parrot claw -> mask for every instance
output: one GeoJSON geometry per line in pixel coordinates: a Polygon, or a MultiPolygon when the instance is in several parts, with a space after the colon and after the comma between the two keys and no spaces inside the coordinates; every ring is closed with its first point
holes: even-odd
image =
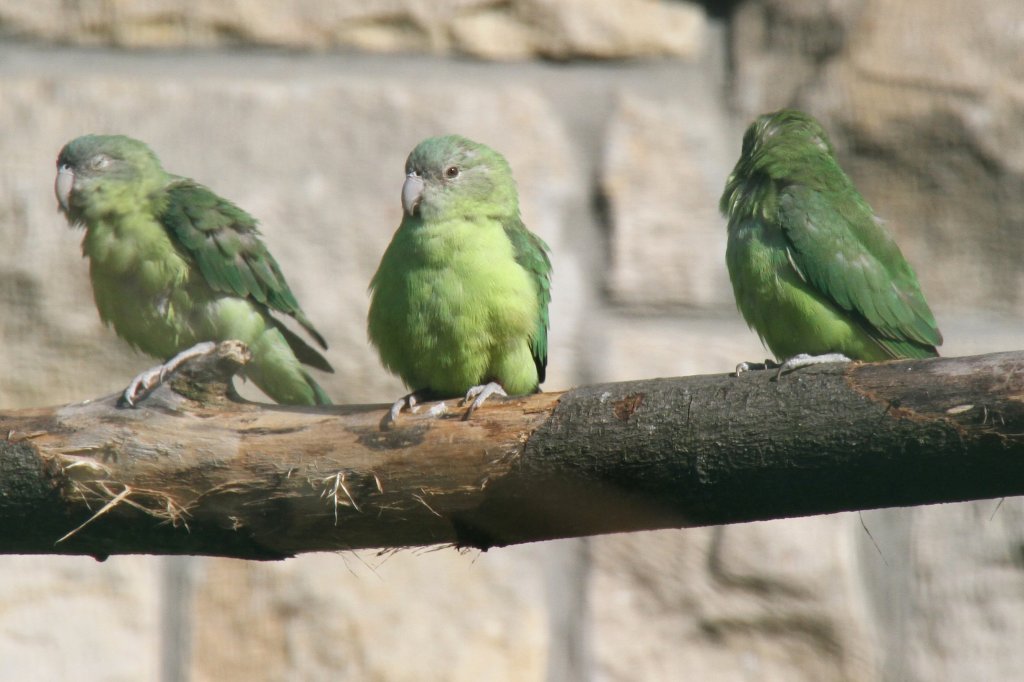
{"type": "Polygon", "coordinates": [[[850,358],[840,353],[831,353],[814,356],[805,353],[801,353],[788,359],[778,367],[778,371],[775,378],[777,380],[784,374],[800,368],[818,364],[837,363],[841,362],[848,363],[853,361],[850,358]]]}
{"type": "Polygon", "coordinates": [[[394,425],[403,409],[407,409],[411,414],[418,410],[416,394],[414,392],[406,395],[394,402],[389,410],[381,421],[380,426],[381,430],[387,430],[394,425]]]}
{"type": "Polygon", "coordinates": [[[741,374],[748,371],[775,369],[779,367],[779,364],[767,358],[763,363],[751,362],[742,362],[737,365],[732,376],[738,377],[741,374]]]}
{"type": "Polygon", "coordinates": [[[487,399],[493,395],[497,395],[503,397],[508,397],[508,395],[502,386],[496,382],[491,382],[487,384],[475,386],[470,388],[460,403],[463,405],[470,403],[469,407],[463,417],[463,420],[468,420],[474,411],[482,405],[487,399]]]}
{"type": "Polygon", "coordinates": [[[119,404],[134,407],[160,385],[183,364],[190,360],[213,352],[217,346],[216,342],[206,341],[197,344],[179,353],[163,364],[148,369],[135,376],[123,392],[119,404]]]}
{"type": "MultiPolygon", "coordinates": [[[[380,423],[380,428],[382,431],[390,429],[396,423],[399,416],[404,409],[413,414],[417,413],[420,408],[419,402],[423,399],[423,394],[415,391],[406,395],[394,402],[388,412],[385,414],[380,423]]],[[[447,406],[445,402],[440,402],[429,409],[427,414],[431,417],[440,417],[447,413],[447,406]]]]}
{"type": "Polygon", "coordinates": [[[150,391],[164,381],[164,366],[160,365],[148,369],[135,376],[124,390],[122,394],[120,402],[129,407],[135,407],[137,402],[145,397],[150,391]]]}

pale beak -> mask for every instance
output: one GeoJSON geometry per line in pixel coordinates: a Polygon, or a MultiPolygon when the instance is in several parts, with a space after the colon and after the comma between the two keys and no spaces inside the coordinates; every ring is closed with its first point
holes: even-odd
{"type": "Polygon", "coordinates": [[[73,188],[75,177],[74,173],[71,168],[66,165],[62,165],[58,171],[55,182],[55,193],[61,209],[63,212],[68,213],[70,209],[70,195],[73,188]]]}
{"type": "Polygon", "coordinates": [[[420,202],[424,186],[423,179],[414,171],[408,174],[402,188],[402,204],[405,211],[410,216],[414,214],[420,202]]]}

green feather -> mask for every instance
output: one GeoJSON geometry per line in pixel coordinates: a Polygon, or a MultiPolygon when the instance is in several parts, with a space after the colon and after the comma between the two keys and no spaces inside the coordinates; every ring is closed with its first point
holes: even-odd
{"type": "Polygon", "coordinates": [[[517,217],[517,221],[504,223],[505,231],[513,246],[516,262],[529,273],[536,288],[540,311],[535,328],[530,338],[532,355],[536,367],[539,384],[545,380],[548,355],[547,336],[550,325],[548,309],[551,298],[550,285],[551,265],[548,255],[549,248],[543,240],[525,228],[517,217]]]}
{"type": "MultiPolygon", "coordinates": [[[[184,180],[168,189],[169,201],[163,220],[196,259],[209,284],[216,290],[251,298],[277,312],[289,315],[296,319],[321,347],[328,348],[325,340],[307,319],[284,278],[276,261],[259,239],[256,220],[230,202],[219,197],[203,186],[184,180]]],[[[324,366],[327,361],[317,354],[317,362],[324,366]]]]}

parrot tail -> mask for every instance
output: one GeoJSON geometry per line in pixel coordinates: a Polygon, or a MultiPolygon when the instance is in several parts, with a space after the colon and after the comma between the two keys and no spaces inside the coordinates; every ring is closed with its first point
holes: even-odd
{"type": "Polygon", "coordinates": [[[322,388],[309,374],[304,372],[305,378],[309,386],[313,392],[316,405],[328,406],[333,404],[330,398],[322,388]]]}

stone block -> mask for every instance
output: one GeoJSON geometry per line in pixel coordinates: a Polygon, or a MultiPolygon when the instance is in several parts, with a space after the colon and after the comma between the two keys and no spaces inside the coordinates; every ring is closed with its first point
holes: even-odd
{"type": "Polygon", "coordinates": [[[611,231],[611,269],[607,286],[613,302],[643,307],[678,305],[711,310],[733,306],[733,296],[725,265],[726,225],[718,210],[718,201],[740,143],[730,141],[730,121],[716,102],[668,95],[662,99],[641,96],[623,91],[609,127],[600,181],[611,231]]]}
{"type": "Polygon", "coordinates": [[[225,560],[206,560],[197,575],[193,615],[194,631],[192,679],[221,681],[309,679],[452,680],[543,680],[552,660],[563,654],[552,650],[551,629],[557,615],[549,612],[550,571],[562,547],[548,543],[534,546],[497,550],[483,554],[457,552],[452,549],[306,556],[275,565],[225,560]]]}
{"type": "Polygon", "coordinates": [[[540,36],[537,42],[537,53],[542,56],[560,59],[577,58],[618,58],[664,56],[692,58],[700,54],[705,28],[705,17],[702,9],[693,2],[663,2],[659,0],[615,0],[603,2],[591,2],[587,0],[521,0],[516,8],[529,26],[540,36]]]}
{"type": "Polygon", "coordinates": [[[593,572],[590,584],[593,619],[592,648],[597,679],[610,681],[643,679],[786,680],[875,680],[872,633],[852,556],[855,534],[861,530],[854,515],[834,516],[677,531],[663,531],[597,538],[592,541],[593,572]]]}
{"type": "Polygon", "coordinates": [[[0,678],[7,680],[31,680],[35,682],[55,682],[72,679],[118,682],[159,678],[161,671],[161,561],[150,557],[113,557],[101,564],[88,557],[58,557],[4,556],[0,571],[0,678]]]}
{"type": "Polygon", "coordinates": [[[494,0],[306,0],[290,3],[257,0],[193,3],[182,0],[134,0],[127,2],[104,0],[68,4],[50,0],[28,3],[6,0],[0,2],[0,31],[9,36],[53,43],[144,48],[263,46],[306,50],[355,49],[369,52],[463,54],[485,59],[517,59],[540,57],[563,59],[595,58],[608,59],[666,56],[690,58],[699,52],[704,36],[704,13],[697,3],[656,0],[608,0],[604,2],[533,0],[501,2],[494,0]]]}
{"type": "Polygon", "coordinates": [[[718,317],[699,317],[683,313],[660,316],[609,316],[605,323],[606,334],[595,353],[600,354],[602,359],[593,358],[595,381],[616,381],[732,372],[737,364],[744,361],[760,361],[772,355],[763,348],[756,334],[747,328],[733,304],[718,317]]]}
{"type": "Polygon", "coordinates": [[[816,79],[822,66],[841,54],[869,0],[749,0],[738,4],[729,27],[733,69],[732,99],[744,118],[752,118],[762,113],[792,105],[802,88],[816,79]]]}
{"type": "MultiPolygon", "coordinates": [[[[868,589],[870,608],[880,633],[879,652],[883,679],[898,679],[916,682],[939,679],[1016,679],[1024,675],[1024,657],[1015,645],[1024,635],[1024,621],[1019,616],[1024,605],[1024,561],[1022,557],[1024,508],[1019,498],[937,506],[864,512],[863,518],[879,547],[863,550],[864,582],[868,589]]],[[[861,539],[862,546],[869,548],[869,540],[861,539]]]]}

